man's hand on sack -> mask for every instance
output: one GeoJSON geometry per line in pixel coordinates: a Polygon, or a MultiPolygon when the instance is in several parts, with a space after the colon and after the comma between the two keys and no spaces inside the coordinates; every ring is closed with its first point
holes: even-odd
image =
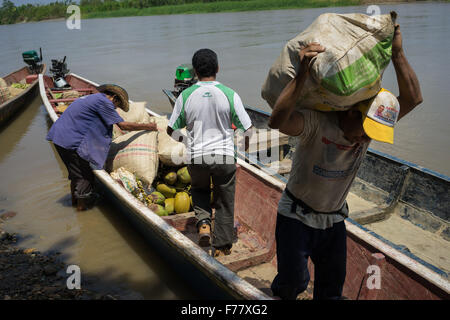
{"type": "Polygon", "coordinates": [[[302,73],[305,75],[309,73],[309,66],[312,58],[316,56],[320,53],[325,51],[325,47],[321,46],[320,44],[316,42],[312,42],[305,47],[300,50],[299,55],[301,64],[300,69],[300,73],[302,73]]]}

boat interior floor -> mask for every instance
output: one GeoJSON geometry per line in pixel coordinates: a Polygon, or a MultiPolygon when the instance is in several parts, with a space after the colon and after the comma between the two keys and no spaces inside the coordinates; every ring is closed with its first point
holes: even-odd
{"type": "MultiPolygon", "coordinates": [[[[239,223],[237,218],[235,224],[236,235],[231,254],[227,256],[221,256],[216,259],[245,280],[271,297],[272,293],[270,286],[277,272],[276,261],[263,239],[256,233],[252,230],[247,229],[239,223]]],[[[163,217],[166,221],[194,242],[198,243],[198,233],[195,226],[195,212],[189,212],[187,213],[174,215],[163,217]]],[[[300,294],[297,299],[304,300],[308,300],[312,299],[313,288],[312,283],[314,282],[310,281],[307,290],[300,294]]],[[[212,247],[202,247],[205,251],[211,254],[212,247]]]]}
{"type": "MultiPolygon", "coordinates": [[[[216,259],[228,268],[236,273],[245,280],[270,296],[273,296],[269,286],[276,274],[276,265],[273,258],[273,253],[271,253],[264,240],[255,232],[240,224],[237,217],[235,220],[235,238],[230,255],[217,257],[216,259]]],[[[196,221],[194,212],[183,213],[164,217],[162,218],[195,243],[198,243],[198,233],[195,225],[196,221]]],[[[202,247],[208,254],[212,254],[212,247],[202,247]]],[[[309,296],[306,292],[302,296],[309,296]]],[[[214,218],[212,226],[214,229],[214,218]]]]}
{"type": "MultiPolygon", "coordinates": [[[[230,255],[217,257],[217,260],[231,270],[236,272],[254,265],[258,265],[271,259],[273,255],[270,251],[265,242],[257,233],[250,229],[246,228],[240,224],[238,219],[235,219],[235,237],[231,253],[230,255]]],[[[166,221],[195,243],[198,243],[198,232],[196,226],[195,212],[189,212],[187,213],[179,214],[163,217],[166,221]]],[[[212,247],[203,247],[203,250],[211,254],[212,247]]],[[[214,217],[212,220],[212,228],[214,228],[214,217]]]]}
{"type": "Polygon", "coordinates": [[[403,218],[398,214],[394,213],[384,220],[365,225],[363,226],[393,243],[404,248],[421,259],[427,262],[447,273],[447,276],[450,272],[450,260],[449,256],[450,248],[450,242],[445,240],[435,233],[425,230],[403,218]]]}
{"type": "Polygon", "coordinates": [[[410,252],[419,258],[449,274],[450,270],[450,261],[448,254],[450,251],[450,241],[445,240],[435,232],[431,232],[402,217],[399,209],[395,209],[390,214],[386,214],[384,210],[380,210],[377,204],[362,198],[354,193],[350,192],[347,198],[348,205],[350,210],[349,217],[361,224],[366,228],[372,231],[401,248],[406,252],[410,252]]]}

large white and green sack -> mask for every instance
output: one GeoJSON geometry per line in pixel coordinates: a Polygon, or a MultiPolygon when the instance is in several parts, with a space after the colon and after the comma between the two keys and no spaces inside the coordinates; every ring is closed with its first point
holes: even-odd
{"type": "Polygon", "coordinates": [[[392,43],[396,13],[391,11],[391,14],[369,16],[364,14],[340,14],[328,13],[320,15],[307,29],[288,42],[271,68],[262,88],[261,95],[272,108],[284,87],[294,78],[300,69],[299,51],[309,43],[318,42],[327,50],[313,58],[310,65],[310,75],[305,83],[301,98],[297,103],[297,108],[309,108],[323,111],[344,110],[357,103],[375,96],[381,88],[381,80],[383,72],[390,62],[392,51],[392,43]]]}

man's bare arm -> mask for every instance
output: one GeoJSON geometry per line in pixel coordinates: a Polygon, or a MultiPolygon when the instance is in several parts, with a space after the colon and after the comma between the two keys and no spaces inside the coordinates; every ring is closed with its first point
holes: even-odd
{"type": "Polygon", "coordinates": [[[294,110],[294,108],[299,97],[305,81],[304,77],[297,76],[292,80],[291,80],[283,90],[276,102],[268,123],[269,127],[273,129],[279,129],[280,132],[292,136],[296,136],[302,133],[304,125],[304,119],[302,114],[294,110]]]}
{"type": "Polygon", "coordinates": [[[400,110],[398,120],[399,120],[411,111],[423,101],[419,81],[414,71],[410,65],[406,57],[402,47],[402,36],[400,30],[400,26],[396,24],[392,48],[392,59],[396,74],[399,88],[399,95],[398,99],[400,104],[400,110]]]}
{"type": "Polygon", "coordinates": [[[279,129],[280,132],[292,136],[300,135],[303,131],[304,125],[304,118],[302,114],[294,110],[296,103],[300,97],[305,82],[309,72],[309,64],[312,58],[321,52],[325,51],[325,49],[317,43],[311,43],[300,51],[299,55],[301,63],[299,72],[294,79],[291,80],[282,91],[276,102],[269,120],[269,127],[273,129],[279,129]]]}
{"type": "Polygon", "coordinates": [[[128,122],[124,121],[117,124],[118,126],[121,130],[130,131],[146,130],[151,131],[157,131],[157,128],[156,123],[147,123],[141,124],[132,122],[128,122]]]}

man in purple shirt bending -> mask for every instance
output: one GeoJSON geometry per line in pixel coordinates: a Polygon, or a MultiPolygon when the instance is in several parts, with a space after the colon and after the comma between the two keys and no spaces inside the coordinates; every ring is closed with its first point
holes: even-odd
{"type": "Polygon", "coordinates": [[[116,85],[106,84],[96,87],[99,93],[81,97],[73,102],[52,126],[46,138],[54,143],[55,147],[67,168],[71,183],[72,205],[77,207],[78,211],[86,210],[92,204],[96,197],[93,188],[94,176],[90,164],[96,169],[102,169],[106,160],[112,138],[113,125],[117,124],[121,130],[131,131],[140,130],[157,131],[156,123],[142,124],[125,122],[115,109],[118,107],[127,112],[129,108],[127,91],[116,85]]]}

